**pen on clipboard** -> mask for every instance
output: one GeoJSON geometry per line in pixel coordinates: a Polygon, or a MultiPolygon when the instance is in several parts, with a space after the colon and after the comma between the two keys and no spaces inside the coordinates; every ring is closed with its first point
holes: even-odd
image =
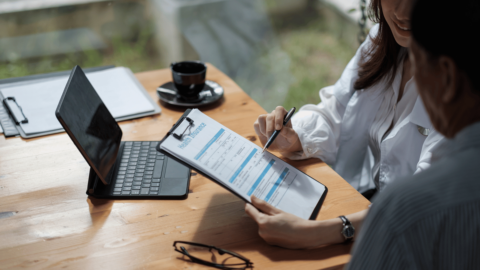
{"type": "MultiPolygon", "coordinates": [[[[264,147],[262,151],[262,153],[270,146],[281,131],[282,130],[275,130],[272,135],[267,142],[264,147]]],[[[284,126],[289,122],[294,113],[296,109],[294,106],[293,108],[288,111],[284,118],[283,125],[284,126]]]]}

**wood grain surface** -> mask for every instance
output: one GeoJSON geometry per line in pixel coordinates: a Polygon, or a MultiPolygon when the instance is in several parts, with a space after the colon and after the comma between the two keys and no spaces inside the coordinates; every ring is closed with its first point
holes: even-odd
{"type": "MultiPolygon", "coordinates": [[[[239,199],[208,179],[194,173],[191,180],[189,197],[185,200],[101,200],[89,197],[85,194],[89,170],[89,166],[66,134],[65,133],[25,140],[19,137],[9,138],[0,135],[0,269],[17,269],[22,268],[49,269],[202,269],[209,268],[181,260],[181,255],[173,250],[174,240],[194,241],[217,246],[237,252],[253,261],[255,269],[341,269],[349,259],[350,245],[334,245],[312,250],[290,250],[268,245],[258,235],[257,226],[244,212],[244,203],[239,199]]],[[[236,85],[237,84],[213,66],[208,64],[207,78],[221,84],[225,90],[225,97],[216,104],[201,109],[204,113],[257,144],[261,144],[254,133],[253,124],[258,115],[266,112],[236,85]]],[[[321,160],[289,161],[288,162],[327,186],[329,192],[318,216],[319,220],[328,219],[366,209],[370,203],[321,160]]],[[[119,123],[124,133],[123,140],[159,141],[185,110],[161,103],[162,114],[119,123]]],[[[154,100],[158,101],[155,90],[161,84],[171,80],[169,69],[163,69],[135,74],[154,100]]]]}

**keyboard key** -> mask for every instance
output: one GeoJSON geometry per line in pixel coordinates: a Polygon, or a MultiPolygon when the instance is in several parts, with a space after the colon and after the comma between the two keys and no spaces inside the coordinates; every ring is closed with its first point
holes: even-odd
{"type": "Polygon", "coordinates": [[[150,142],[150,146],[152,147],[156,147],[158,144],[158,142],[150,142]]]}
{"type": "Polygon", "coordinates": [[[151,187],[150,190],[153,191],[158,191],[159,189],[159,187],[151,187]]]}
{"type": "Polygon", "coordinates": [[[142,183],[144,184],[148,184],[151,183],[151,179],[143,179],[142,183]]]}
{"type": "Polygon", "coordinates": [[[117,179],[124,179],[125,177],[125,175],[123,174],[121,175],[117,175],[117,179]]]}
{"type": "Polygon", "coordinates": [[[128,177],[132,177],[133,179],[134,175],[135,174],[126,174],[127,179],[128,177]]]}
{"type": "Polygon", "coordinates": [[[156,159],[159,160],[164,160],[165,156],[157,156],[156,159]]]}
{"type": "Polygon", "coordinates": [[[153,175],[151,175],[145,174],[143,177],[143,179],[152,179],[153,175]]]}
{"type": "Polygon", "coordinates": [[[131,174],[135,173],[135,170],[131,169],[126,171],[127,174],[131,174]]]}
{"type": "Polygon", "coordinates": [[[135,170],[136,168],[136,166],[128,166],[128,170],[135,170]]]}
{"type": "Polygon", "coordinates": [[[123,184],[124,180],[123,182],[123,179],[118,179],[114,182],[117,184],[123,184]]]}
{"type": "Polygon", "coordinates": [[[119,192],[123,189],[120,188],[114,188],[114,192],[119,192]]]}
{"type": "Polygon", "coordinates": [[[132,145],[136,146],[140,146],[141,144],[141,142],[137,141],[132,143],[134,144],[132,145]]]}
{"type": "Polygon", "coordinates": [[[125,191],[130,191],[131,189],[131,187],[123,187],[122,190],[125,191]]]}
{"type": "Polygon", "coordinates": [[[124,183],[116,183],[115,186],[115,188],[122,188],[123,184],[124,183]]]}
{"type": "Polygon", "coordinates": [[[138,164],[137,169],[145,169],[146,166],[144,165],[139,165],[138,164]]]}
{"type": "Polygon", "coordinates": [[[151,175],[155,172],[151,171],[147,171],[143,174],[147,175],[151,175]]]}
{"type": "Polygon", "coordinates": [[[155,162],[155,159],[148,159],[147,163],[148,162],[151,163],[155,162]]]}
{"type": "Polygon", "coordinates": [[[157,191],[150,191],[149,195],[159,195],[157,193],[159,192],[157,191]]]}
{"type": "Polygon", "coordinates": [[[145,168],[147,171],[152,170],[154,170],[154,166],[147,166],[149,167],[145,167],[145,168]]]}
{"type": "Polygon", "coordinates": [[[142,188],[140,193],[143,194],[148,194],[149,192],[149,188],[142,188]]]}
{"type": "Polygon", "coordinates": [[[148,158],[151,159],[152,159],[156,158],[156,154],[149,154],[148,158]]]}
{"type": "Polygon", "coordinates": [[[131,193],[133,195],[139,195],[140,194],[140,190],[132,190],[131,193]]]}
{"type": "Polygon", "coordinates": [[[137,190],[141,189],[141,186],[139,185],[134,185],[136,186],[132,186],[132,190],[137,190]]]}
{"type": "Polygon", "coordinates": [[[119,171],[118,174],[121,175],[125,175],[126,173],[126,171],[119,171]]]}
{"type": "Polygon", "coordinates": [[[132,154],[139,154],[140,152],[140,150],[132,150],[132,154]]]}
{"type": "Polygon", "coordinates": [[[129,189],[128,191],[123,190],[125,191],[121,191],[123,192],[120,194],[125,195],[129,195],[130,193],[129,189]]]}
{"type": "Polygon", "coordinates": [[[142,184],[142,188],[145,188],[150,187],[150,184],[142,184]]]}
{"type": "Polygon", "coordinates": [[[145,164],[147,165],[145,166],[152,167],[156,164],[154,162],[150,162],[145,164]]]}
{"type": "Polygon", "coordinates": [[[130,162],[129,165],[131,166],[135,166],[139,163],[136,161],[132,161],[134,162],[130,162]]]}
{"type": "Polygon", "coordinates": [[[146,171],[143,169],[136,169],[136,171],[134,172],[139,173],[143,173],[146,171]]]}
{"type": "Polygon", "coordinates": [[[155,179],[155,178],[151,181],[154,183],[159,183],[160,181],[160,179],[155,179]]]}
{"type": "Polygon", "coordinates": [[[137,181],[142,181],[143,179],[143,177],[134,177],[134,180],[137,181]]]}
{"type": "Polygon", "coordinates": [[[146,141],[143,141],[142,144],[142,146],[145,145],[149,146],[150,142],[146,141]]]}
{"type": "MultiPolygon", "coordinates": [[[[138,161],[139,160],[146,161],[147,159],[147,157],[139,157],[138,161]]],[[[151,162],[150,160],[149,162],[151,162]]]]}
{"type": "Polygon", "coordinates": [[[128,187],[132,186],[132,182],[128,182],[130,183],[124,183],[123,187],[124,185],[124,187],[128,187]]]}
{"type": "Polygon", "coordinates": [[[119,166],[119,171],[124,171],[128,168],[125,166],[121,166],[120,168],[119,166]]]}
{"type": "Polygon", "coordinates": [[[132,141],[129,141],[125,142],[125,145],[128,146],[132,146],[133,144],[133,142],[132,141]]]}
{"type": "MultiPolygon", "coordinates": [[[[142,177],[143,178],[144,173],[135,173],[135,177],[142,177]]],[[[148,173],[148,172],[147,171],[147,173],[148,173]]]]}
{"type": "Polygon", "coordinates": [[[154,187],[159,187],[160,185],[160,183],[158,182],[156,183],[152,183],[151,186],[154,187]]]}
{"type": "Polygon", "coordinates": [[[124,167],[128,165],[128,162],[123,162],[119,165],[122,167],[124,167]]]}
{"type": "Polygon", "coordinates": [[[120,195],[122,193],[120,192],[113,192],[113,195],[120,195]]]}
{"type": "Polygon", "coordinates": [[[142,161],[138,161],[138,165],[143,165],[147,164],[146,160],[142,161]]]}
{"type": "Polygon", "coordinates": [[[130,158],[138,158],[139,156],[139,154],[132,154],[131,153],[130,158]]]}
{"type": "Polygon", "coordinates": [[[139,153],[140,157],[147,157],[148,155],[148,153],[140,153],[140,155],[139,153]]]}
{"type": "Polygon", "coordinates": [[[142,183],[142,181],[135,181],[134,180],[133,185],[141,185],[142,183]]]}

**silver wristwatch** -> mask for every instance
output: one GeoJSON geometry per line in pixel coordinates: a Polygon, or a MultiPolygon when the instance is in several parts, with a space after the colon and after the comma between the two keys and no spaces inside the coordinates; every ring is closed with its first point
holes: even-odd
{"type": "Polygon", "coordinates": [[[354,237],[355,233],[355,229],[351,223],[344,215],[338,217],[343,221],[343,227],[341,233],[345,239],[345,242],[351,242],[354,237]]]}

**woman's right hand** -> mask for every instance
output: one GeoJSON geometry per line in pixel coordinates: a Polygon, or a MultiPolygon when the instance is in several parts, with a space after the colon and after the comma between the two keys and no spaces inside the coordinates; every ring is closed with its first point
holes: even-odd
{"type": "Polygon", "coordinates": [[[275,130],[281,130],[280,134],[277,137],[268,149],[270,150],[284,152],[290,152],[301,151],[302,147],[298,135],[292,127],[292,124],[290,120],[284,127],[283,125],[284,117],[288,112],[281,106],[277,106],[275,110],[268,114],[260,115],[254,124],[254,128],[262,144],[265,145],[275,130]]]}

